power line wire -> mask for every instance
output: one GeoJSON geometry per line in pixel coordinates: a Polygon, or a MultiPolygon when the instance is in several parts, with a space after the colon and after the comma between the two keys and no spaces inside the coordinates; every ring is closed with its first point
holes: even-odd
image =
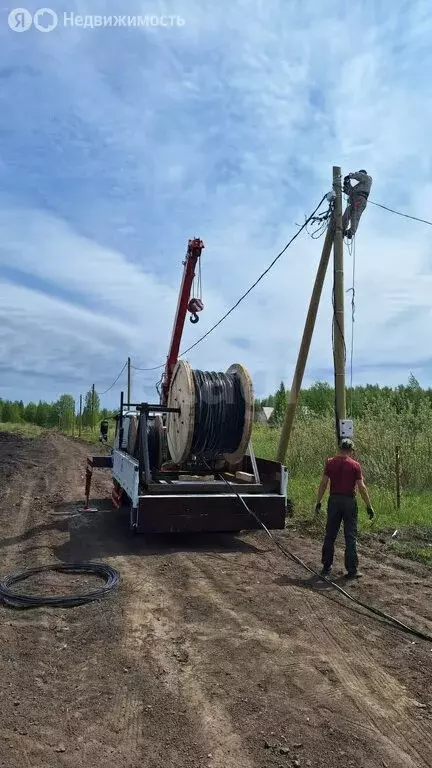
{"type": "Polygon", "coordinates": [[[396,210],[384,205],[368,199],[368,203],[369,203],[400,216],[414,220],[432,226],[432,222],[427,220],[410,215],[396,210]]]}
{"type": "Polygon", "coordinates": [[[164,367],[165,365],[166,364],[162,364],[152,367],[144,368],[146,367],[138,367],[132,364],[131,363],[131,368],[138,371],[153,371],[158,370],[164,367]]]}
{"type": "Polygon", "coordinates": [[[107,389],[102,392],[95,392],[100,396],[101,396],[107,393],[113,388],[120,378],[127,366],[127,360],[116,378],[113,382],[107,389]]]}
{"type": "MultiPolygon", "coordinates": [[[[314,218],[316,213],[325,199],[325,195],[313,212],[306,220],[297,232],[275,258],[266,270],[260,276],[250,288],[239,299],[227,313],[190,347],[180,353],[180,357],[190,351],[202,341],[225,320],[272,268],[276,262],[285,252],[292,243],[314,218]]],[[[369,203],[400,216],[432,226],[432,222],[424,219],[401,212],[384,205],[368,199],[369,203]]],[[[311,237],[320,237],[324,230],[328,220],[327,214],[315,219],[321,222],[321,227],[318,227],[318,232],[313,233],[311,237]]],[[[153,371],[161,369],[165,367],[165,363],[150,367],[139,367],[132,364],[130,367],[137,371],[153,371]]],[[[126,363],[117,378],[107,390],[97,394],[102,395],[108,392],[117,382],[127,364],[126,363]]]]}
{"type": "Polygon", "coordinates": [[[272,268],[274,265],[307,226],[313,218],[327,196],[324,195],[314,210],[305,221],[304,223],[273,260],[270,264],[250,287],[225,314],[202,336],[193,344],[185,350],[180,353],[181,356],[189,352],[206,338],[229,316],[250,293],[256,286],[272,268]]]}
{"type": "MultiPolygon", "coordinates": [[[[189,347],[180,353],[180,357],[189,352],[193,349],[213,332],[239,305],[249,294],[271,269],[278,260],[286,251],[303,230],[307,228],[308,224],[315,218],[315,214],[325,199],[325,195],[313,212],[286,245],[279,253],[267,268],[242,296],[238,300],[208,331],[189,347]]],[[[370,200],[368,202],[376,206],[400,216],[424,223],[432,226],[432,222],[424,219],[406,214],[374,201],[370,200]]],[[[322,220],[322,224],[312,236],[319,237],[323,232],[329,218],[319,217],[315,220],[322,220]]],[[[131,367],[138,371],[154,371],[164,368],[165,364],[145,368],[132,365],[131,367]]]]}
{"type": "MultiPolygon", "coordinates": [[[[251,292],[272,268],[295,240],[314,218],[317,211],[318,211],[326,197],[324,194],[319,203],[294,235],[277,255],[270,264],[261,274],[258,278],[227,312],[201,337],[189,347],[180,353],[179,358],[193,349],[213,332],[239,305],[251,292]]],[[[144,368],[132,366],[135,370],[144,371],[151,371],[163,368],[166,364],[162,364],[157,366],[149,368],[144,368]]],[[[326,214],[326,222],[328,218],[328,214],[326,214]]]]}

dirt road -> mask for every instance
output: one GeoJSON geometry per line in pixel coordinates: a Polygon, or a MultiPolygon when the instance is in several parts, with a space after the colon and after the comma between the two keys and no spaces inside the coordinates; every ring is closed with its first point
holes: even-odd
{"type": "MultiPolygon", "coordinates": [[[[278,766],[425,768],[432,765],[432,644],[415,640],[354,609],[325,587],[316,592],[309,587],[307,575],[283,559],[260,532],[237,537],[217,535],[170,539],[132,537],[126,520],[110,507],[110,478],[100,471],[93,488],[100,512],[90,517],[76,512],[83,495],[83,477],[87,447],[54,434],[32,441],[0,434],[0,474],[1,576],[15,569],[48,562],[93,559],[106,561],[122,572],[122,587],[106,600],[77,608],[18,611],[0,606],[0,658],[1,678],[0,768],[269,768],[278,766]]],[[[369,601],[432,632],[430,569],[362,548],[361,555],[366,577],[351,590],[369,601]]],[[[317,563],[320,542],[286,531],[291,548],[313,565],[317,563]]]]}

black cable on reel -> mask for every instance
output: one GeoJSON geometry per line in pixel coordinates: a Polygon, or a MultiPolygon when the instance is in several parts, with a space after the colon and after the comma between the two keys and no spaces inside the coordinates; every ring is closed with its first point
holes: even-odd
{"type": "Polygon", "coordinates": [[[237,373],[220,373],[192,370],[195,389],[195,425],[191,453],[197,456],[213,457],[219,454],[235,452],[241,441],[245,424],[246,406],[240,379],[237,373]]]}

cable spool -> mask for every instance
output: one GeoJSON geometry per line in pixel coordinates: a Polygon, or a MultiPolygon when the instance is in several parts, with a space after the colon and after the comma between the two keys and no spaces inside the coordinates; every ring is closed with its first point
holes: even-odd
{"type": "Polygon", "coordinates": [[[193,455],[209,459],[222,455],[233,466],[241,461],[247,449],[252,432],[254,399],[252,381],[246,369],[238,364],[232,365],[226,373],[194,371],[186,361],[179,361],[174,369],[168,397],[168,407],[180,409],[180,414],[170,413],[167,420],[167,435],[169,451],[172,459],[176,464],[181,464],[193,455]]]}
{"type": "MultiPolygon", "coordinates": [[[[163,426],[161,417],[158,415],[149,418],[147,431],[149,452],[150,467],[153,471],[159,469],[162,463],[163,457],[162,448],[163,450],[163,426]]],[[[138,438],[138,426],[139,422],[137,416],[132,416],[130,419],[128,439],[127,453],[135,458],[139,458],[140,442],[138,438]]]]}
{"type": "Polygon", "coordinates": [[[150,470],[159,470],[162,464],[163,458],[163,427],[161,415],[156,415],[149,421],[148,428],[148,440],[149,452],[150,470]]]}

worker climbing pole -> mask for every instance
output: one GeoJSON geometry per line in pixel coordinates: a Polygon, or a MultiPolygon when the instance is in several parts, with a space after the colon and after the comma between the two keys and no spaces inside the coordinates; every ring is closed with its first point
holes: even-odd
{"type": "Polygon", "coordinates": [[[344,177],[343,191],[348,197],[348,199],[342,222],[344,235],[349,239],[353,238],[357,230],[360,219],[366,207],[372,183],[372,177],[368,175],[366,170],[362,169],[357,172],[353,172],[344,177]],[[352,187],[351,180],[355,179],[358,183],[352,187]]]}
{"type": "MultiPolygon", "coordinates": [[[[355,244],[354,239],[362,213],[365,209],[373,180],[364,169],[344,176],[343,185],[341,168],[333,166],[333,189],[326,197],[330,204],[326,235],[313,289],[287,405],[277,453],[277,460],[283,463],[285,460],[306,365],[332,246],[334,251],[333,316],[333,355],[334,359],[336,435],[338,443],[341,437],[353,437],[352,421],[346,419],[346,388],[345,383],[346,349],[344,327],[344,273],[343,242],[344,236],[353,241],[353,255],[355,259],[355,244]],[[349,196],[345,211],[342,216],[342,191],[349,196]],[[354,187],[351,183],[351,178],[358,182],[354,187]]],[[[352,319],[354,316],[354,285],[355,265],[353,265],[352,310],[352,319]]],[[[352,383],[353,346],[352,341],[351,354],[351,381],[352,383]]]]}

